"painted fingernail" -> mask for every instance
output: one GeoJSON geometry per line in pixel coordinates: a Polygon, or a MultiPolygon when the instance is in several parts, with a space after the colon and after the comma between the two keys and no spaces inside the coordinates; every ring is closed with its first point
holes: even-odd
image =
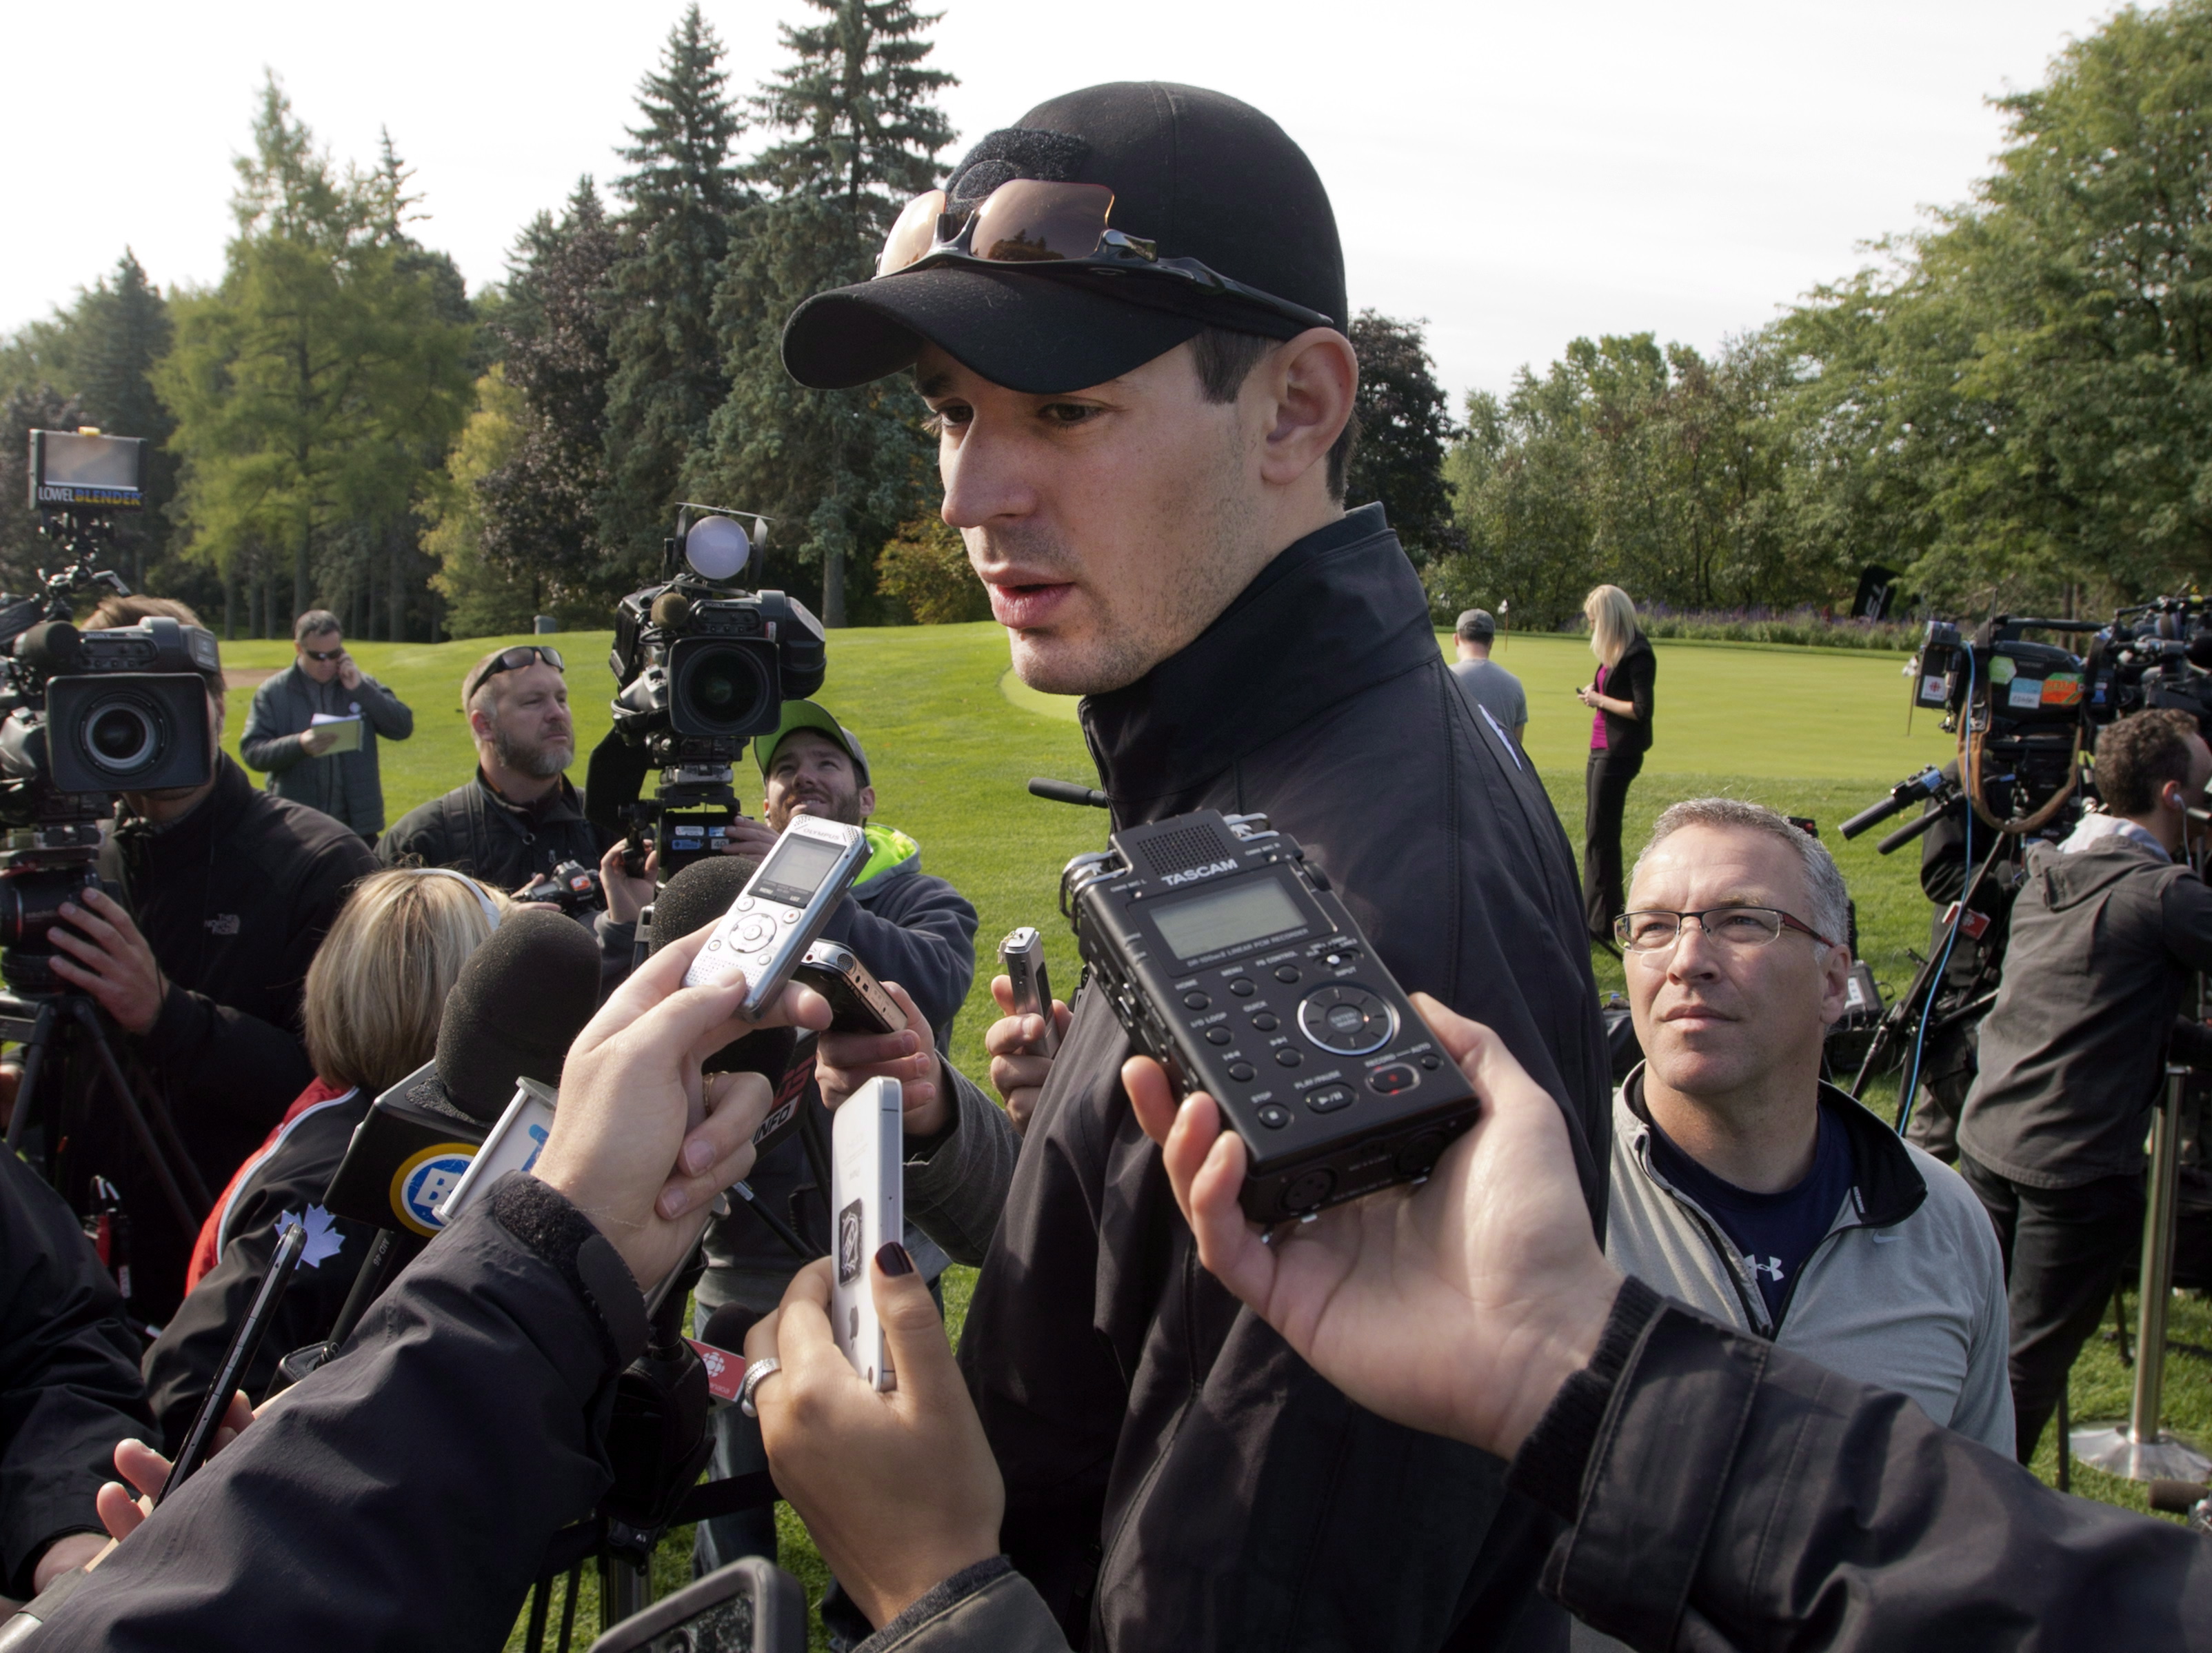
{"type": "Polygon", "coordinates": [[[914,1273],[914,1264],[905,1248],[899,1242],[890,1242],[883,1245],[876,1254],[876,1261],[882,1273],[889,1277],[902,1277],[914,1273]]]}
{"type": "Polygon", "coordinates": [[[688,1191],[679,1187],[665,1189],[658,1201],[659,1210],[664,1218],[672,1218],[681,1215],[690,1202],[688,1191]]]}

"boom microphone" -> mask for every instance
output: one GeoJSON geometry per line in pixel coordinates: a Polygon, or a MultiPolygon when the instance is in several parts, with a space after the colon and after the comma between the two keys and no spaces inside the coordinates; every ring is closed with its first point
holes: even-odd
{"type": "Polygon", "coordinates": [[[433,1060],[380,1095],[356,1132],[323,1203],[336,1215],[428,1239],[443,1225],[435,1212],[514,1095],[519,1077],[557,1085],[566,1051],[596,1009],[599,984],[599,948],[590,933],[556,909],[524,906],[511,911],[465,963],[445,1004],[433,1060]]]}

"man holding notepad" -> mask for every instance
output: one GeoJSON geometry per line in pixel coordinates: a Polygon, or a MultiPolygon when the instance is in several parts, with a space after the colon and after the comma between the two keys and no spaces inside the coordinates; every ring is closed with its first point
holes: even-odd
{"type": "Polygon", "coordinates": [[[240,752],[247,767],[270,774],[269,791],[320,811],[345,824],[373,844],[385,827],[385,816],[377,754],[377,737],[404,741],[413,732],[412,710],[360,669],[343,648],[339,618],[326,610],[310,610],[295,623],[295,662],[260,685],[241,738],[240,752]]]}

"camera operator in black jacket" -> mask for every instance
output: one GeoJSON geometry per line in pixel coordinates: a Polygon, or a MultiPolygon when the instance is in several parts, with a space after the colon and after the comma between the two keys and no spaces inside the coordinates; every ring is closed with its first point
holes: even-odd
{"type": "MultiPolygon", "coordinates": [[[[98,864],[101,878],[125,892],[121,902],[97,890],[61,909],[64,922],[53,931],[56,975],[91,998],[130,1037],[138,1081],[161,1097],[203,1180],[219,1189],[313,1076],[299,1032],[299,1004],[307,967],[352,883],[375,865],[360,837],[319,811],[257,790],[240,766],[220,751],[225,692],[218,671],[208,681],[216,773],[204,786],[166,793],[126,793],[98,864]]],[[[131,1314],[158,1325],[179,1304],[195,1231],[180,1229],[112,1103],[91,1108],[66,1147],[64,1197],[82,1212],[91,1177],[102,1176],[120,1187],[131,1217],[131,1314]]],[[[163,599],[109,597],[86,620],[87,628],[125,626],[157,615],[198,625],[189,608],[163,599]]],[[[50,1068],[40,1110],[58,1106],[62,1091],[50,1068]]]]}
{"type": "MultiPolygon", "coordinates": [[[[1024,681],[1048,693],[1083,693],[1083,731],[1121,826],[1205,807],[1261,812],[1306,847],[1395,976],[1495,1025],[1570,1121],[1589,1227],[1603,1209],[1610,1089],[1571,858],[1552,804],[1517,750],[1474,714],[1440,659],[1419,581],[1378,507],[1344,508],[1357,369],[1333,210],[1311,164],[1269,119],[1233,99],[1188,87],[1127,83],[1058,97],[978,143],[948,185],[908,207],[872,281],[811,298],[786,327],[786,365],[815,387],[854,386],[908,369],[939,422],[945,520],[961,527],[1024,681]]],[[[1072,1635],[1101,1646],[1431,1648],[1503,1642],[1521,1621],[1549,1519],[1504,1489],[1502,1465],[1470,1449],[1419,1439],[1334,1389],[1201,1270],[1118,1079],[1129,1045],[1109,1006],[1094,990],[1079,994],[1073,1023],[1029,1127],[966,1320],[961,1360],[1007,1484],[1006,1541],[1072,1635]]],[[[901,1077],[934,1075],[939,1059],[917,1054],[901,1077]]]]}

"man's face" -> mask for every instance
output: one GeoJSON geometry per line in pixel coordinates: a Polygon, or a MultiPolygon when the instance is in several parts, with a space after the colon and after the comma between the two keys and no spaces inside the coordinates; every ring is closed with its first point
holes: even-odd
{"type": "Polygon", "coordinates": [[[786,830],[793,813],[802,813],[858,827],[872,813],[876,798],[872,787],[861,786],[851,758],[842,747],[817,730],[799,729],[787,736],[775,750],[768,769],[763,816],[766,824],[779,833],[786,830]]]}
{"type": "MultiPolygon", "coordinates": [[[[2200,736],[2191,734],[2185,738],[2191,755],[2190,777],[2184,796],[2185,807],[2204,809],[2207,805],[2207,787],[2212,781],[2212,749],[2200,736]]],[[[2185,842],[2191,845],[2203,842],[2208,835],[2208,824],[2185,815],[2185,842]]]]}
{"type": "Polygon", "coordinates": [[[301,670],[317,684],[328,684],[338,677],[343,645],[341,634],[336,629],[307,635],[295,642],[301,670]],[[317,654],[328,655],[328,659],[319,660],[313,657],[317,654]]]}
{"type": "Polygon", "coordinates": [[[482,718],[472,718],[480,740],[489,739],[501,766],[541,780],[559,775],[572,763],[574,754],[574,739],[564,678],[559,671],[541,660],[526,667],[501,673],[494,678],[494,708],[487,729],[482,718]]]}
{"type": "MultiPolygon", "coordinates": [[[[1624,963],[1635,1028],[1654,1079],[1682,1096],[1723,1104],[1731,1095],[1755,1091],[1769,1079],[1802,1086],[1808,1103],[1817,1082],[1823,1032],[1843,1012],[1848,963],[1843,946],[1825,947],[1787,927],[1768,945],[1741,948],[1715,939],[1686,921],[1671,951],[1626,953],[1624,963]]],[[[1676,830],[1644,859],[1627,898],[1627,909],[1695,912],[1733,904],[1777,909],[1813,926],[1811,895],[1802,863],[1790,847],[1756,830],[1696,825],[1676,830]]]]}
{"type": "Polygon", "coordinates": [[[1013,666],[1028,685],[1049,693],[1100,693],[1126,685],[1193,641],[1243,588],[1273,549],[1258,544],[1264,533],[1258,458],[1265,436],[1253,396],[1220,405],[1205,401],[1188,343],[1103,385],[1055,396],[1024,395],[992,384],[931,344],[917,362],[916,384],[939,421],[945,520],[963,531],[972,566],[988,588],[994,618],[1009,629],[1013,666]]]}

